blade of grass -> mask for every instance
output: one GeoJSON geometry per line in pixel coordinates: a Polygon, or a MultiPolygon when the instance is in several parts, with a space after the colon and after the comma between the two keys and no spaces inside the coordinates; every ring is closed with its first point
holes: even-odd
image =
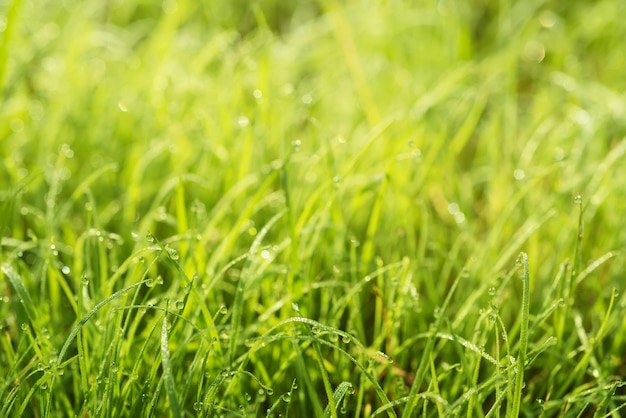
{"type": "Polygon", "coordinates": [[[172,368],[170,360],[170,355],[168,345],[168,334],[169,322],[167,316],[169,315],[166,313],[163,319],[161,337],[161,358],[163,370],[163,379],[165,388],[169,401],[169,412],[176,418],[182,417],[182,413],[180,405],[178,401],[178,396],[176,392],[175,382],[172,373],[172,368]]]}
{"type": "Polygon", "coordinates": [[[37,314],[38,310],[31,297],[30,294],[24,285],[19,275],[10,263],[2,263],[1,269],[16,291],[20,299],[21,304],[29,320],[33,326],[37,326],[39,323],[37,314]]]}
{"type": "MultiPolygon", "coordinates": [[[[339,405],[342,400],[348,395],[354,393],[354,388],[352,383],[344,381],[339,384],[335,390],[333,394],[334,405],[339,405]]],[[[330,410],[330,403],[324,411],[324,417],[328,417],[332,416],[332,412],[330,410]]],[[[336,416],[338,411],[335,411],[336,416]]]]}
{"type": "Polygon", "coordinates": [[[520,335],[520,340],[515,379],[515,388],[514,390],[510,416],[517,417],[519,416],[522,399],[522,390],[524,386],[524,371],[528,345],[529,315],[530,317],[530,280],[528,262],[528,257],[526,253],[521,252],[516,263],[523,268],[523,284],[522,305],[520,335]]]}

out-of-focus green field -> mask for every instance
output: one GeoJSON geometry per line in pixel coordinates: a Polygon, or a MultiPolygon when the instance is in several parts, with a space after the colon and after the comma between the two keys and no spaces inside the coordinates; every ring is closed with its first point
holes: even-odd
{"type": "Polygon", "coordinates": [[[0,417],[382,416],[619,417],[625,412],[626,292],[624,288],[626,235],[626,3],[620,0],[586,1],[232,0],[57,1],[3,0],[0,11],[0,417]]]}

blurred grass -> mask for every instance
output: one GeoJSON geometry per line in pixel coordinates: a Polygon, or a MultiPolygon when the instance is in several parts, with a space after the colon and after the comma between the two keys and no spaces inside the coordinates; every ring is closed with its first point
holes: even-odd
{"type": "Polygon", "coordinates": [[[0,3],[0,144],[2,151],[0,181],[3,281],[1,285],[3,415],[53,416],[80,415],[148,416],[166,413],[218,415],[312,414],[369,416],[375,412],[409,416],[413,402],[424,415],[504,415],[512,409],[522,292],[514,261],[521,250],[528,254],[530,282],[530,334],[521,409],[523,415],[605,415],[623,405],[624,270],[626,179],[625,99],[624,4],[619,1],[436,2],[366,1],[96,2],[62,1],[0,3]]]}

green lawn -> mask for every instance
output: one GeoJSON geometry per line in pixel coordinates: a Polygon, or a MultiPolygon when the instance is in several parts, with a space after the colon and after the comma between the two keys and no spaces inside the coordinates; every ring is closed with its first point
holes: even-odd
{"type": "Polygon", "coordinates": [[[136,0],[4,0],[0,5],[0,417],[364,417],[379,416],[418,417],[620,417],[626,406],[626,262],[626,3],[621,0],[428,1],[392,0],[136,0]]]}

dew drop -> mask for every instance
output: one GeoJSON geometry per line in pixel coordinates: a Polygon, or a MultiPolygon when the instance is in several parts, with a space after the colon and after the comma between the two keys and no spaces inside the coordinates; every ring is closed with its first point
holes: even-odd
{"type": "Polygon", "coordinates": [[[174,249],[166,245],[166,247],[165,248],[169,255],[171,259],[175,261],[179,260],[179,253],[174,249]]]}
{"type": "Polygon", "coordinates": [[[150,243],[154,243],[156,240],[156,239],[152,233],[148,232],[146,236],[146,240],[150,243]]]}
{"type": "Polygon", "coordinates": [[[22,323],[21,325],[21,329],[24,331],[28,331],[29,330],[29,326],[28,323],[22,323]]]}
{"type": "Polygon", "coordinates": [[[293,302],[292,302],[291,306],[294,311],[299,314],[300,312],[299,305],[297,303],[293,302]]]}
{"type": "Polygon", "coordinates": [[[228,312],[228,308],[227,310],[226,306],[222,305],[219,310],[219,313],[222,315],[226,315],[228,312]]]}
{"type": "Polygon", "coordinates": [[[244,395],[244,399],[248,402],[252,401],[251,400],[251,396],[247,391],[244,395]]]}
{"type": "Polygon", "coordinates": [[[578,194],[574,196],[573,201],[575,205],[582,205],[582,196],[579,194],[578,194]]]}
{"type": "Polygon", "coordinates": [[[291,400],[291,392],[287,392],[283,394],[282,397],[281,397],[284,402],[289,403],[291,400]]]}
{"type": "Polygon", "coordinates": [[[119,367],[117,363],[116,362],[112,362],[110,366],[110,371],[113,373],[117,373],[119,371],[119,367]]]}
{"type": "Polygon", "coordinates": [[[319,334],[323,331],[322,330],[321,328],[317,326],[313,326],[311,329],[311,331],[315,334],[319,334]]]}
{"type": "Polygon", "coordinates": [[[179,300],[175,302],[176,309],[180,311],[184,309],[185,305],[184,301],[183,300],[179,300]]]}
{"type": "Polygon", "coordinates": [[[267,388],[266,391],[267,395],[271,396],[271,394],[272,396],[274,392],[272,388],[267,388]]]}
{"type": "Polygon", "coordinates": [[[42,337],[48,340],[50,339],[50,334],[48,329],[47,328],[43,328],[42,327],[41,332],[42,337]]]}
{"type": "Polygon", "coordinates": [[[381,351],[377,351],[376,354],[377,356],[382,358],[385,361],[390,364],[393,363],[393,359],[389,356],[381,351]]]}
{"type": "Polygon", "coordinates": [[[70,267],[66,265],[64,266],[63,266],[61,270],[63,274],[67,275],[68,274],[70,273],[70,267]]]}
{"type": "Polygon", "coordinates": [[[352,341],[351,340],[350,336],[346,335],[343,335],[342,338],[342,342],[346,344],[348,344],[352,341]]]}

